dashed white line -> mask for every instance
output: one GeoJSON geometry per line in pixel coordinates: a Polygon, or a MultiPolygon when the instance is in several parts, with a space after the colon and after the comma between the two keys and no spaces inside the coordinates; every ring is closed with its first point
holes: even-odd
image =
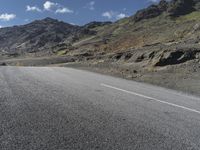
{"type": "Polygon", "coordinates": [[[200,114],[200,111],[190,108],[183,106],[168,102],[157,99],[152,97],[146,96],[145,95],[130,91],[129,91],[119,88],[109,85],[102,83],[100,85],[108,88],[113,89],[124,92],[130,94],[134,95],[148,99],[161,103],[166,104],[170,106],[171,106],[183,109],[189,111],[194,112],[200,114]]]}

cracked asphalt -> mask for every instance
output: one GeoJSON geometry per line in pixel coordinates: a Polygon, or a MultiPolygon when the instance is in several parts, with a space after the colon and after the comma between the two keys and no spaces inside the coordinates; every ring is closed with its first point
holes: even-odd
{"type": "Polygon", "coordinates": [[[105,150],[193,150],[200,150],[200,112],[200,98],[170,90],[150,85],[89,72],[70,68],[44,67],[9,67],[0,67],[0,150],[7,150],[77,150],[81,149],[86,150],[100,149],[105,150]]]}

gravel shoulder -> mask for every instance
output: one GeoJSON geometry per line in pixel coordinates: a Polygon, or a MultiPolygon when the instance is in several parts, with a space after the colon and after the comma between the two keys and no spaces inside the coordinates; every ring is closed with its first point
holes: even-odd
{"type": "Polygon", "coordinates": [[[197,66],[198,69],[188,69],[187,65],[185,64],[180,65],[176,66],[169,66],[165,68],[158,68],[154,70],[150,71],[137,71],[136,69],[129,67],[117,64],[102,64],[94,65],[83,63],[72,63],[68,64],[62,64],[58,66],[62,66],[69,67],[86,70],[90,71],[104,74],[118,77],[136,81],[155,85],[175,90],[189,94],[200,96],[200,70],[197,66]]]}

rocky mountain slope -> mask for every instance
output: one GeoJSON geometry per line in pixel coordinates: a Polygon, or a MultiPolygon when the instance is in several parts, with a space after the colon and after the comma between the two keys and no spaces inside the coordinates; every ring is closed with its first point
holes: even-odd
{"type": "Polygon", "coordinates": [[[199,11],[200,1],[198,0],[173,0],[169,2],[162,0],[156,5],[152,5],[145,9],[139,11],[134,15],[128,18],[123,19],[116,22],[112,24],[101,27],[98,27],[93,29],[97,34],[88,39],[84,39],[73,44],[73,48],[80,51],[84,49],[84,52],[88,51],[88,53],[94,54],[94,58],[99,54],[103,54],[108,57],[109,60],[116,61],[127,61],[130,63],[136,63],[146,61],[147,65],[159,66],[163,66],[173,64],[179,64],[197,58],[199,54],[200,15],[200,9],[199,11]]]}
{"type": "Polygon", "coordinates": [[[94,33],[89,31],[87,28],[77,26],[69,24],[50,18],[46,18],[42,20],[37,20],[29,24],[20,26],[9,27],[0,29],[0,51],[2,54],[15,55],[22,55],[28,53],[33,53],[38,52],[38,53],[47,55],[48,54],[52,54],[52,52],[57,50],[61,48],[65,48],[69,46],[72,42],[77,40],[79,38],[86,35],[93,35],[94,33]]]}

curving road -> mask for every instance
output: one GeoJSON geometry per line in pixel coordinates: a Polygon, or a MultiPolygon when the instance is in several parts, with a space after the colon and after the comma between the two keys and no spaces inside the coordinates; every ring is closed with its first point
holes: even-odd
{"type": "Polygon", "coordinates": [[[23,67],[0,67],[0,150],[64,150],[81,149],[88,150],[92,149],[113,150],[194,150],[200,150],[200,98],[149,85],[84,71],[67,68],[51,68],[45,67],[41,68],[23,67]]]}

